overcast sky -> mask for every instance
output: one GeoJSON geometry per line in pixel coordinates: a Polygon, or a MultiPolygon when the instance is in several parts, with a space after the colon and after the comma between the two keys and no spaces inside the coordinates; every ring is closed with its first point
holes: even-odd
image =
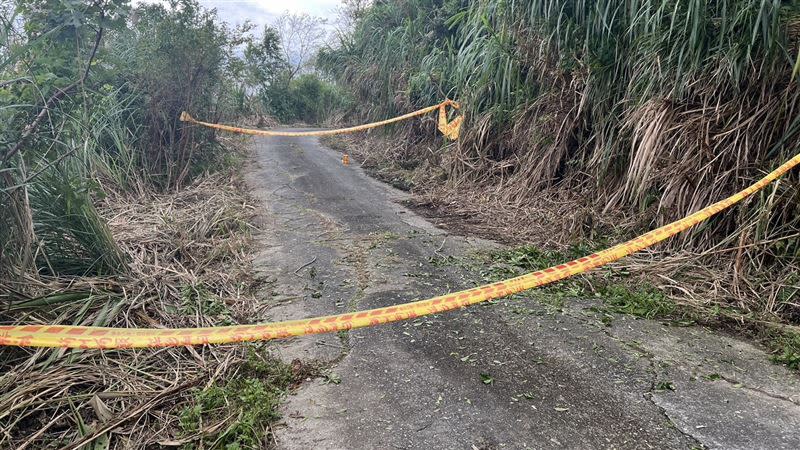
{"type": "MultiPolygon", "coordinates": [[[[200,4],[209,9],[215,8],[221,19],[233,25],[237,25],[249,19],[253,24],[260,25],[272,23],[276,17],[286,11],[294,13],[305,13],[333,20],[335,16],[334,9],[340,4],[340,0],[293,0],[289,1],[279,0],[199,0],[200,4]]],[[[133,0],[133,5],[144,2],[150,2],[154,0],[133,0]]]]}

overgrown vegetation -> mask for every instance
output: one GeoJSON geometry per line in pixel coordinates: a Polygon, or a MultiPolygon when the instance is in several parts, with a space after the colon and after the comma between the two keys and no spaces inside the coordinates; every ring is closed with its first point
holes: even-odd
{"type": "MultiPolygon", "coordinates": [[[[55,323],[125,327],[194,327],[253,322],[259,308],[255,293],[265,283],[255,275],[249,250],[253,211],[244,186],[233,173],[224,171],[199,177],[179,192],[133,194],[129,192],[111,191],[97,204],[98,216],[108,220],[107,227],[128,263],[128,274],[77,277],[27,276],[26,291],[4,289],[6,306],[0,315],[3,323],[55,323]]],[[[207,385],[227,388],[229,378],[244,372],[277,400],[286,387],[268,373],[287,370],[263,348],[254,353],[241,345],[223,346],[136,351],[77,351],[0,348],[0,411],[0,447],[16,447],[28,441],[36,448],[54,448],[87,439],[110,442],[110,448],[141,448],[178,441],[191,445],[211,438],[232,424],[241,408],[238,403],[230,402],[213,411],[215,428],[189,433],[182,426],[181,415],[201,400],[188,392],[207,385]],[[112,431],[102,428],[118,419],[122,423],[112,431]],[[250,367],[258,360],[263,363],[259,372],[250,367]]],[[[273,415],[259,414],[252,417],[252,427],[266,428],[273,415]]],[[[269,443],[267,433],[260,444],[241,448],[261,448],[269,443]]]]}
{"type": "Polygon", "coordinates": [[[220,146],[209,132],[184,127],[178,120],[181,109],[195,110],[208,115],[230,112],[226,70],[232,58],[230,47],[241,39],[241,34],[215,22],[215,16],[190,1],[173,1],[170,10],[160,5],[141,6],[133,11],[121,0],[69,4],[45,0],[25,0],[6,7],[10,18],[4,29],[9,57],[3,68],[1,97],[3,121],[11,126],[2,129],[3,193],[2,197],[0,267],[5,279],[19,280],[31,273],[45,275],[113,275],[127,272],[129,261],[124,257],[93,204],[110,189],[117,188],[142,193],[149,190],[179,189],[195,176],[218,163],[220,146]]]}
{"type": "MultiPolygon", "coordinates": [[[[320,65],[355,96],[366,121],[406,112],[450,97],[462,102],[467,119],[459,142],[447,146],[436,137],[432,121],[399,129],[408,145],[369,145],[363,156],[374,166],[393,168],[434,206],[492,235],[548,243],[600,236],[628,236],[679,218],[736,191],[800,151],[800,91],[797,80],[800,63],[800,5],[795,1],[728,0],[713,2],[683,1],[618,1],[406,0],[374,3],[361,13],[339,47],[321,52],[320,65]]],[[[677,255],[670,269],[692,278],[698,267],[713,268],[712,278],[698,283],[698,292],[723,306],[732,306],[761,320],[796,322],[800,316],[795,286],[800,242],[798,175],[795,171],[757,196],[662,246],[663,255],[677,255]]]]}
{"type": "MultiPolygon", "coordinates": [[[[256,61],[242,54],[242,48],[261,54],[269,50],[249,25],[231,28],[194,0],[172,0],[163,4],[141,3],[133,9],[127,0],[70,1],[48,0],[19,0],[0,4],[0,158],[0,324],[65,324],[129,327],[192,327],[251,322],[256,316],[255,292],[263,282],[253,274],[249,249],[254,210],[240,177],[241,143],[178,121],[182,109],[211,120],[236,120],[253,113],[245,96],[257,79],[256,61]]],[[[217,435],[204,426],[190,431],[180,419],[182,412],[201,404],[200,416],[220,414],[215,423],[230,427],[233,413],[247,408],[247,427],[228,432],[223,440],[247,449],[269,446],[268,434],[258,434],[275,418],[274,405],[287,387],[287,368],[262,349],[249,355],[241,345],[209,348],[113,352],[0,348],[0,447],[146,448],[180,442],[191,446],[217,435]],[[253,400],[228,398],[211,412],[207,408],[210,397],[186,395],[188,390],[207,386],[253,396],[253,400]],[[238,388],[224,378],[247,372],[248,385],[238,388]],[[258,397],[260,412],[251,407],[258,397]]]]}

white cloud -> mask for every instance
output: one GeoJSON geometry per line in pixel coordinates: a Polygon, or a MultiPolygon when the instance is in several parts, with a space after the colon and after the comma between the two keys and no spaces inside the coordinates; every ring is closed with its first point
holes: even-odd
{"type": "MultiPolygon", "coordinates": [[[[259,26],[272,23],[275,18],[286,11],[293,13],[304,13],[333,20],[336,7],[340,4],[340,0],[303,0],[281,1],[253,0],[199,0],[200,5],[210,9],[215,8],[220,19],[232,25],[238,25],[248,20],[259,26]]],[[[134,5],[141,3],[154,3],[159,0],[133,0],[134,5]]]]}
{"type": "Polygon", "coordinates": [[[201,3],[218,4],[233,4],[248,5],[268,11],[275,14],[279,14],[287,10],[294,13],[307,13],[324,17],[330,14],[334,8],[338,6],[340,2],[337,0],[304,0],[282,1],[238,0],[201,0],[201,3]]]}

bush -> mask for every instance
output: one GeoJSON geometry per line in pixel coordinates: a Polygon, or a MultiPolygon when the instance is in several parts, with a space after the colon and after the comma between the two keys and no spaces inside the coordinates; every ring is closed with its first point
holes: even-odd
{"type": "Polygon", "coordinates": [[[0,132],[0,275],[12,278],[28,272],[55,274],[112,274],[126,271],[126,262],[93,205],[109,185],[119,189],[175,189],[214,164],[218,147],[211,132],[183,125],[178,119],[182,109],[213,119],[233,115],[236,57],[234,50],[242,41],[243,29],[232,30],[217,21],[214,11],[202,9],[195,0],[171,0],[167,6],[143,4],[131,11],[125,0],[86,3],[49,0],[24,0],[5,7],[1,33],[0,70],[0,86],[0,118],[6,125],[0,132]]]}
{"type": "Polygon", "coordinates": [[[287,83],[280,83],[265,90],[262,96],[262,100],[274,116],[283,122],[293,122],[298,121],[310,124],[322,124],[334,117],[337,112],[349,109],[352,102],[348,95],[339,87],[322,79],[315,73],[301,75],[287,83]]]}

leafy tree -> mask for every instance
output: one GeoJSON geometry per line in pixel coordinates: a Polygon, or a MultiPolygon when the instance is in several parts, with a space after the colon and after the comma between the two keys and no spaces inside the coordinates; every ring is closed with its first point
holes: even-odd
{"type": "Polygon", "coordinates": [[[244,50],[244,61],[247,65],[248,77],[255,86],[264,87],[274,84],[281,72],[287,69],[286,61],[282,56],[282,52],[280,38],[276,29],[265,25],[261,37],[257,40],[252,40],[248,41],[244,50]]]}
{"type": "Polygon", "coordinates": [[[14,4],[2,3],[0,73],[0,119],[7,126],[0,129],[0,275],[10,278],[26,273],[45,272],[53,274],[113,273],[127,270],[124,259],[93,203],[105,193],[100,186],[112,185],[124,189],[180,188],[191,176],[214,167],[220,157],[213,133],[189,127],[177,120],[182,109],[212,119],[234,115],[235,76],[245,68],[236,51],[246,42],[244,28],[231,29],[218,21],[214,12],[204,9],[194,0],[173,0],[166,4],[142,4],[132,10],[127,0],[20,0],[14,4]]]}
{"type": "Polygon", "coordinates": [[[168,186],[182,186],[194,167],[213,156],[211,146],[197,146],[197,140],[211,140],[212,134],[204,130],[187,129],[179,120],[180,113],[185,110],[216,121],[224,117],[229,107],[232,87],[228,77],[231,64],[236,59],[231,50],[242,42],[241,30],[232,30],[219,22],[214,11],[204,9],[194,0],[170,0],[168,7],[160,4],[141,5],[133,11],[131,32],[122,39],[117,51],[126,55],[128,63],[125,70],[132,85],[143,94],[142,121],[147,130],[148,143],[143,148],[146,162],[152,172],[164,174],[163,182],[168,186]]]}

